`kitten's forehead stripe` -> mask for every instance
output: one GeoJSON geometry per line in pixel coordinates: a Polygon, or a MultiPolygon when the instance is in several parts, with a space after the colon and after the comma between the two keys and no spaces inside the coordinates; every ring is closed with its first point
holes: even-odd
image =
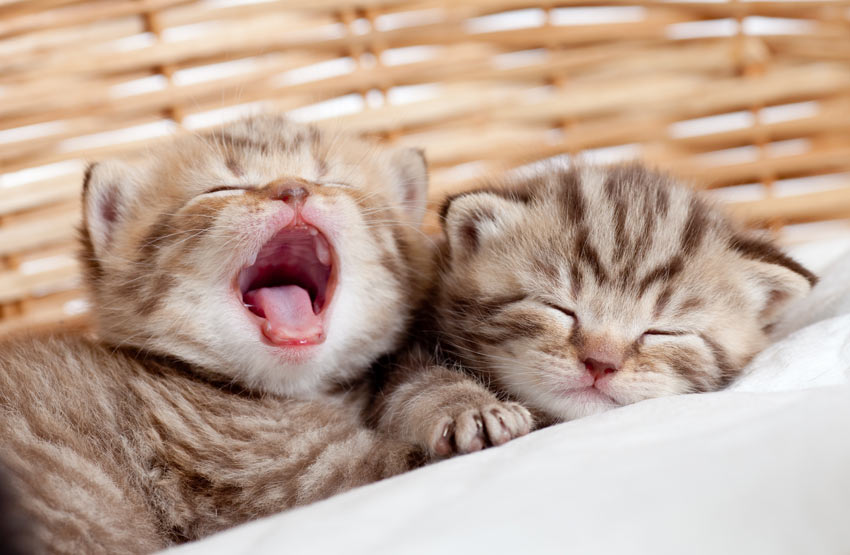
{"type": "Polygon", "coordinates": [[[587,264],[598,282],[603,285],[608,279],[608,274],[603,266],[596,248],[591,244],[589,231],[587,227],[582,224],[576,234],[574,249],[577,254],[577,258],[587,264]]]}
{"type": "Polygon", "coordinates": [[[606,176],[604,186],[608,201],[612,204],[614,215],[614,233],[618,241],[615,247],[613,258],[615,264],[622,262],[626,254],[632,247],[630,243],[626,227],[628,209],[623,198],[621,185],[616,175],[612,173],[606,176]]]}
{"type": "Polygon", "coordinates": [[[668,305],[671,297],[673,293],[673,289],[671,285],[667,284],[659,295],[656,301],[654,311],[654,315],[656,318],[660,316],[668,305]]]}
{"type": "Polygon", "coordinates": [[[582,290],[583,282],[583,276],[577,263],[573,262],[570,265],[570,283],[573,297],[575,298],[579,296],[582,290]]]}
{"type": "Polygon", "coordinates": [[[681,237],[681,249],[685,255],[690,255],[698,248],[704,236],[709,231],[709,221],[703,205],[697,197],[692,197],[690,203],[688,215],[681,237]]]}
{"type": "Polygon", "coordinates": [[[269,153],[270,147],[268,143],[251,138],[242,136],[235,136],[229,133],[221,132],[213,137],[230,147],[245,150],[255,150],[265,155],[269,153]]]}
{"type": "Polygon", "coordinates": [[[632,250],[633,253],[632,264],[636,265],[641,262],[640,257],[642,256],[651,249],[653,238],[656,228],[656,219],[651,217],[646,217],[641,227],[640,234],[632,250]]]}
{"type": "Polygon", "coordinates": [[[621,181],[620,182],[619,176],[614,172],[610,172],[605,179],[604,188],[610,201],[615,203],[621,201],[621,195],[620,193],[621,189],[619,185],[621,181]]]}
{"type": "Polygon", "coordinates": [[[654,206],[658,213],[662,218],[667,216],[669,207],[670,197],[670,192],[666,188],[656,187],[655,192],[654,206]]]}
{"type": "MultiPolygon", "coordinates": [[[[615,247],[614,262],[619,263],[624,260],[627,252],[633,249],[626,232],[626,224],[627,208],[625,203],[622,199],[618,198],[614,200],[615,226],[615,237],[619,239],[615,247]]],[[[639,240],[639,243],[644,242],[639,240]]]]}
{"type": "Polygon", "coordinates": [[[561,275],[561,273],[555,259],[551,258],[544,258],[540,256],[537,256],[534,261],[534,268],[535,274],[544,275],[553,282],[557,282],[561,275]]]}
{"type": "Polygon", "coordinates": [[[584,196],[582,190],[580,177],[576,171],[566,172],[562,177],[560,185],[561,189],[561,204],[567,225],[580,225],[583,221],[586,211],[584,196]]]}

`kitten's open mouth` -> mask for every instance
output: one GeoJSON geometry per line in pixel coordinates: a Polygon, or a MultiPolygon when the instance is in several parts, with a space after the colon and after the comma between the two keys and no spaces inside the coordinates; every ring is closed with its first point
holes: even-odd
{"type": "Polygon", "coordinates": [[[318,228],[302,223],[281,230],[262,247],[253,264],[244,268],[238,276],[238,285],[243,303],[249,311],[262,320],[261,326],[264,335],[272,344],[289,346],[298,345],[314,345],[324,341],[325,335],[324,325],[326,309],[330,304],[336,280],[334,253],[331,245],[318,228]]]}

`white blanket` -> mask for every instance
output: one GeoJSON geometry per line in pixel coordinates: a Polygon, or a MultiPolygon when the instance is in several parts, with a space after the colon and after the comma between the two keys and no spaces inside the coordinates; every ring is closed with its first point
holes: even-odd
{"type": "Polygon", "coordinates": [[[316,504],[245,525],[200,542],[173,550],[174,554],[342,553],[385,554],[410,553],[643,553],[850,554],[850,252],[830,268],[808,304],[794,308],[779,332],[784,337],[757,357],[739,382],[724,392],[656,399],[542,430],[498,448],[442,462],[390,480],[364,487],[316,504]]]}

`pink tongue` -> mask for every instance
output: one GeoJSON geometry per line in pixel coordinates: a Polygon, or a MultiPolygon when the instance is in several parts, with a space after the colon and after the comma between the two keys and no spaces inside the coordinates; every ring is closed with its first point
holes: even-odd
{"type": "Polygon", "coordinates": [[[263,332],[270,341],[277,344],[314,344],[322,341],[322,318],[313,312],[311,300],[308,291],[296,285],[283,286],[264,288],[247,292],[244,296],[245,302],[253,306],[267,321],[264,326],[263,332]]]}

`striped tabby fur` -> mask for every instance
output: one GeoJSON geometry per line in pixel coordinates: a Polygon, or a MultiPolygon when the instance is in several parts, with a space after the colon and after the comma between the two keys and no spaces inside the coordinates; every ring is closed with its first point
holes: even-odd
{"type": "Polygon", "coordinates": [[[766,333],[788,302],[807,293],[817,278],[762,237],[742,230],[698,194],[673,182],[670,178],[635,164],[610,167],[556,168],[487,189],[463,193],[448,200],[443,208],[445,240],[439,263],[440,276],[422,329],[436,332],[392,370],[376,408],[376,420],[386,427],[439,453],[474,450],[525,433],[509,419],[488,419],[493,395],[525,405],[543,422],[573,419],[654,397],[716,390],[726,386],[767,342],[766,333]],[[476,436],[452,436],[461,426],[458,410],[451,407],[433,410],[447,399],[446,389],[462,386],[481,397],[476,436]],[[439,342],[442,367],[431,355],[439,342]],[[465,373],[443,367],[460,364],[465,373]],[[414,382],[419,395],[410,392],[414,382]]]}
{"type": "Polygon", "coordinates": [[[22,336],[0,342],[0,454],[27,519],[32,520],[39,553],[141,553],[156,550],[417,467],[425,461],[421,448],[380,435],[360,424],[364,396],[356,394],[371,362],[398,346],[412,308],[420,300],[428,257],[417,227],[424,211],[426,172],[421,153],[408,149],[387,150],[361,140],[272,117],[260,117],[232,124],[211,134],[184,137],[130,161],[106,161],[91,168],[84,187],[83,263],[98,327],[97,341],[80,335],[22,336]],[[309,347],[274,343],[264,334],[261,320],[241,304],[239,275],[286,219],[310,215],[333,246],[335,286],[323,324],[324,341],[309,347]]]}

